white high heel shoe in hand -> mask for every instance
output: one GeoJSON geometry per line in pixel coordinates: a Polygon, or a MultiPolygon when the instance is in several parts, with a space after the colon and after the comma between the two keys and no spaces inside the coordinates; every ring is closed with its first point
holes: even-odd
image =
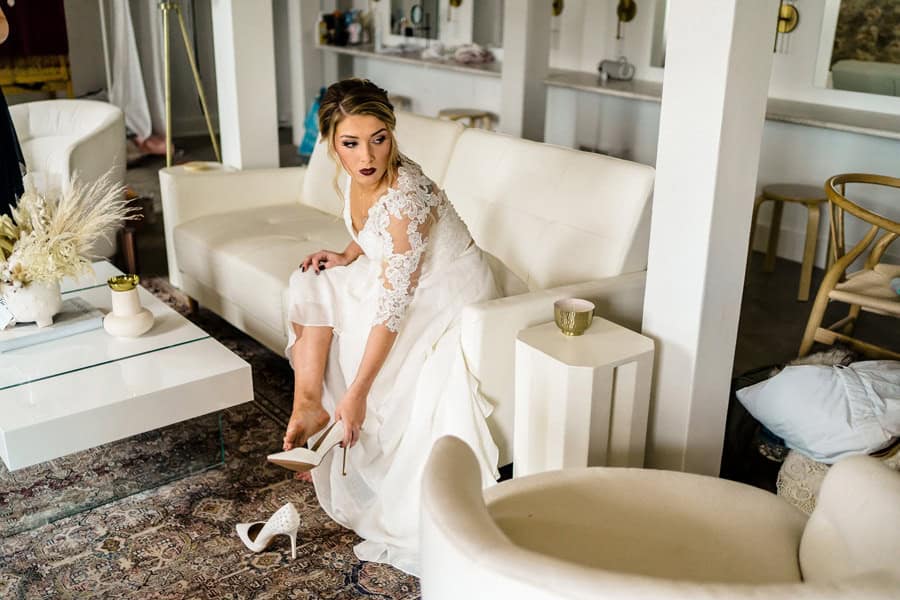
{"type": "Polygon", "coordinates": [[[289,502],[276,511],[266,522],[240,523],[236,525],[238,535],[242,542],[253,552],[260,552],[266,549],[277,535],[286,535],[291,539],[292,558],[296,560],[296,537],[300,522],[300,518],[293,504],[289,502]]]}
{"type": "MultiPolygon", "coordinates": [[[[311,448],[299,447],[286,451],[269,455],[266,460],[295,472],[306,472],[318,466],[329,451],[342,442],[344,434],[343,422],[337,421],[330,426],[311,448]]],[[[342,474],[346,476],[346,464],[348,448],[344,447],[343,452],[342,474]]]]}

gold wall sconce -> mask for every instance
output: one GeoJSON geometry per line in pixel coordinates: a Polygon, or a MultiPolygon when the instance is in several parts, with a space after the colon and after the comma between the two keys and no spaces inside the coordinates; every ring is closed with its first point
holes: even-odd
{"type": "Polygon", "coordinates": [[[622,25],[633,20],[637,11],[637,6],[635,0],[619,0],[616,10],[617,20],[618,18],[616,40],[622,39],[622,25]]]}
{"type": "Polygon", "coordinates": [[[789,33],[795,30],[799,22],[799,13],[795,5],[782,3],[779,9],[779,13],[777,29],[779,33],[789,33]]]}
{"type": "Polygon", "coordinates": [[[462,4],[462,0],[449,0],[449,6],[456,8],[460,7],[462,4]]]}
{"type": "Polygon", "coordinates": [[[564,5],[564,0],[552,0],[552,16],[556,17],[560,16],[564,9],[565,3],[564,5]]]}
{"type": "Polygon", "coordinates": [[[796,6],[792,3],[781,0],[779,7],[776,29],[776,36],[773,51],[776,52],[786,53],[788,49],[786,43],[785,34],[793,32],[799,24],[799,12],[796,6]]]}

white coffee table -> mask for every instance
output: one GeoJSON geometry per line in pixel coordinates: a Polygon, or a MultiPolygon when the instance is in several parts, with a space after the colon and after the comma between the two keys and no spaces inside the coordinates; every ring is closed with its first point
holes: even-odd
{"type": "MultiPolygon", "coordinates": [[[[141,303],[155,315],[154,327],[140,338],[119,339],[109,336],[102,328],[61,339],[0,354],[0,457],[11,471],[254,400],[250,365],[142,288],[138,288],[141,303]]],[[[108,313],[111,309],[111,293],[105,282],[109,276],[122,273],[106,262],[94,264],[96,276],[62,283],[63,297],[79,296],[108,313]]]]}

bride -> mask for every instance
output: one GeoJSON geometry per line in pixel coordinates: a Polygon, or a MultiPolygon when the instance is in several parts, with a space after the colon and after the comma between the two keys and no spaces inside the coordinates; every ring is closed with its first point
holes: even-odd
{"type": "Polygon", "coordinates": [[[395,116],[386,92],[368,80],[348,79],[328,87],[318,113],[320,133],[332,156],[348,176],[342,190],[335,179],[335,187],[344,199],[343,218],[352,240],[342,252],[322,250],[305,258],[290,280],[289,341],[286,351],[296,374],[293,410],[284,438],[284,452],[269,459],[299,471],[318,465],[311,473],[318,500],[332,519],[356,532],[364,540],[353,549],[360,560],[389,563],[409,573],[418,574],[419,489],[422,472],[434,440],[449,433],[467,441],[479,458],[485,487],[496,481],[498,452],[484,421],[492,408],[479,393],[479,383],[467,369],[459,338],[459,317],[462,307],[498,296],[489,266],[444,192],[411,159],[400,153],[394,136],[395,116]],[[312,438],[319,443],[317,453],[301,447],[312,438]],[[291,453],[308,457],[292,463],[291,453]]]}

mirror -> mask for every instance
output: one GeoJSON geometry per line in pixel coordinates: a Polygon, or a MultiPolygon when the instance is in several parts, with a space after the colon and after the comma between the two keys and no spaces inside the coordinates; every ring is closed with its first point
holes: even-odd
{"type": "Polygon", "coordinates": [[[815,73],[815,84],[820,87],[900,97],[900,38],[896,33],[900,28],[900,11],[895,0],[825,0],[823,22],[815,73]]]}
{"type": "Polygon", "coordinates": [[[391,0],[390,9],[390,30],[391,34],[407,38],[411,37],[427,39],[439,39],[438,0],[391,0]]]}

